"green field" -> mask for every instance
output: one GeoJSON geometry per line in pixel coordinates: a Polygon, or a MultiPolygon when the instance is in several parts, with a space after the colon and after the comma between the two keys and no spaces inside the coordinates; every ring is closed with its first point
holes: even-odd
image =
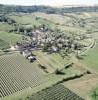
{"type": "Polygon", "coordinates": [[[96,69],[94,70],[98,71],[98,52],[97,54],[98,50],[98,44],[95,45],[97,46],[88,52],[86,57],[84,57],[83,61],[84,59],[84,64],[85,62],[87,66],[93,68],[91,69],[96,69]]]}
{"type": "Polygon", "coordinates": [[[35,52],[37,51],[32,52],[36,55],[37,55],[39,62],[40,63],[45,66],[50,70],[50,72],[55,70],[56,69],[61,69],[65,67],[68,63],[71,63],[68,58],[63,59],[60,55],[60,54],[55,53],[51,54],[44,53],[41,51],[39,51],[35,52]]]}
{"type": "Polygon", "coordinates": [[[30,14],[23,14],[25,15],[22,15],[18,16],[20,15],[15,16],[13,15],[9,16],[10,18],[14,20],[19,24],[21,25],[21,24],[27,27],[29,27],[27,26],[33,27],[33,25],[40,26],[38,25],[44,24],[51,28],[55,28],[56,26],[54,25],[56,24],[51,21],[46,19],[46,20],[42,17],[38,17],[34,15],[30,14]]]}
{"type": "MultiPolygon", "coordinates": [[[[48,14],[37,12],[39,13],[34,13],[31,15],[35,16],[36,15],[38,17],[43,18],[49,21],[50,21],[50,22],[55,24],[56,28],[60,29],[64,31],[69,31],[69,29],[72,33],[73,31],[76,32],[78,31],[79,32],[82,32],[80,31],[85,32],[85,31],[83,28],[70,26],[66,25],[71,22],[70,21],[73,17],[72,13],[70,16],[70,13],[68,17],[68,14],[65,14],[64,16],[56,14],[48,14]]],[[[77,18],[76,15],[75,17],[77,18]]],[[[78,15],[77,14],[77,16],[78,16],[78,15]]],[[[51,25],[51,24],[50,23],[50,25],[51,25]]]]}
{"type": "MultiPolygon", "coordinates": [[[[87,53],[85,57],[82,58],[84,59],[80,61],[85,64],[87,65],[85,66],[92,68],[92,70],[94,70],[98,72],[98,33],[95,33],[94,36],[95,40],[96,38],[96,43],[93,49],[92,47],[87,53]]],[[[92,34],[93,34],[93,33],[92,32],[92,34]]]]}
{"type": "Polygon", "coordinates": [[[73,16],[71,14],[70,16],[66,15],[65,16],[53,14],[52,15],[41,13],[33,13],[31,14],[23,14],[17,15],[19,14],[15,15],[9,15],[7,16],[14,20],[19,24],[21,25],[21,24],[28,27],[28,26],[32,27],[34,25],[38,26],[42,24],[44,24],[52,29],[53,29],[57,28],[62,30],[65,31],[69,31],[69,29],[72,33],[73,31],[76,32],[85,32],[85,30],[83,28],[70,26],[69,26],[65,24],[71,23],[67,21],[71,20],[73,16]],[[70,17],[71,15],[72,17],[70,17]]]}
{"type": "Polygon", "coordinates": [[[8,31],[15,28],[13,27],[15,26],[12,26],[6,23],[1,23],[0,21],[0,31],[8,31]]]}
{"type": "Polygon", "coordinates": [[[70,100],[85,100],[83,99],[82,98],[78,96],[74,93],[68,89],[63,86],[64,85],[58,84],[60,85],[55,85],[49,88],[43,90],[34,94],[31,96],[26,98],[27,100],[31,100],[29,99],[34,100],[65,100],[63,99],[70,100]]]}
{"type": "MultiPolygon", "coordinates": [[[[72,85],[73,90],[76,88],[80,88],[76,90],[77,95],[79,90],[81,95],[83,93],[88,96],[88,91],[84,92],[81,88],[86,89],[88,84],[94,80],[95,83],[97,83],[97,76],[93,71],[97,73],[98,75],[98,13],[96,12],[71,13],[57,14],[50,14],[39,12],[35,12],[33,13],[16,13],[6,14],[6,17],[11,18],[9,19],[15,20],[16,23],[12,24],[8,24],[8,22],[0,22],[0,68],[1,74],[0,85],[1,83],[0,92],[0,98],[2,98],[2,100],[65,100],[65,98],[69,100],[83,100],[78,96],[68,89],[66,88],[70,88],[71,87],[63,88],[63,87],[59,85],[60,83],[72,82],[73,86],[72,85]],[[91,48],[83,55],[83,59],[71,59],[73,54],[70,54],[63,59],[60,54],[59,52],[50,54],[42,51],[42,48],[38,48],[38,50],[34,51],[31,52],[36,55],[37,60],[32,63],[27,59],[17,52],[18,53],[12,51],[8,53],[4,54],[5,53],[1,50],[7,49],[12,45],[16,45],[16,42],[21,42],[24,32],[26,32],[30,33],[34,27],[34,25],[36,26],[40,26],[44,24],[49,29],[48,33],[52,33],[52,29],[55,34],[59,31],[58,33],[65,34],[65,39],[69,38],[70,41],[70,34],[77,36],[76,42],[78,41],[82,43],[84,45],[89,45],[92,41],[94,39],[96,40],[95,47],[91,48]],[[91,32],[87,35],[91,36],[89,39],[89,37],[85,39],[80,39],[78,38],[83,38],[81,34],[84,34],[84,38],[86,37],[87,32],[91,32]],[[73,62],[75,63],[67,68],[66,69],[66,65],[68,65],[73,62]],[[23,28],[23,31],[19,31],[19,34],[17,33],[19,28],[23,28]],[[57,74],[56,71],[60,71],[64,74],[57,74]],[[31,28],[30,32],[24,30],[27,29],[31,28]],[[91,76],[91,80],[87,79],[89,78],[89,73],[91,76]],[[92,73],[88,72],[90,68],[92,73]],[[77,87],[74,87],[76,83],[77,87]],[[10,31],[14,31],[12,32],[10,34],[10,31]],[[57,84],[58,84],[57,86],[53,86],[57,84]],[[60,31],[58,30],[56,29],[60,29],[60,31]],[[15,29],[16,27],[16,30],[12,30],[15,29]],[[46,71],[44,69],[45,67],[46,71]],[[88,78],[86,76],[87,74],[88,78]],[[49,88],[49,93],[48,91],[49,88]]],[[[96,98],[93,96],[92,100],[98,100],[98,96],[96,96],[96,98]]],[[[91,84],[90,88],[92,88],[96,85],[91,84]]],[[[97,94],[98,92],[98,88],[96,88],[95,90],[97,94]]],[[[90,98],[94,91],[93,89],[90,95],[90,98]]],[[[67,46],[67,40],[65,44],[65,49],[67,46]]],[[[61,40],[60,42],[64,41],[63,40],[61,36],[61,40]]]]}
{"type": "Polygon", "coordinates": [[[5,49],[9,47],[11,45],[13,45],[17,42],[22,41],[22,36],[14,33],[9,33],[2,31],[0,33],[0,49],[6,48],[5,49]]]}

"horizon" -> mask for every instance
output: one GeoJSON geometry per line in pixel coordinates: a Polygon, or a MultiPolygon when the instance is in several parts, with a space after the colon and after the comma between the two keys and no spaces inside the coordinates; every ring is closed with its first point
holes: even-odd
{"type": "Polygon", "coordinates": [[[61,6],[87,6],[91,5],[89,6],[98,5],[98,1],[94,0],[88,0],[84,1],[80,0],[73,0],[75,1],[71,0],[67,0],[69,1],[63,0],[27,0],[29,1],[21,0],[0,0],[0,4],[9,5],[14,5],[27,6],[31,6],[35,5],[40,6],[40,5],[49,6],[58,6],[56,7],[61,6]]]}

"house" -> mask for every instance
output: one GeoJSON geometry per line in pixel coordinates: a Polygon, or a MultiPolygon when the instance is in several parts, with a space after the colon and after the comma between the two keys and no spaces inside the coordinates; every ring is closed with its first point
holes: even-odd
{"type": "Polygon", "coordinates": [[[16,51],[14,50],[16,50],[15,46],[11,45],[10,50],[16,51]]]}
{"type": "Polygon", "coordinates": [[[22,48],[22,44],[20,43],[16,43],[15,47],[17,51],[18,50],[21,50],[22,48]]]}
{"type": "Polygon", "coordinates": [[[52,50],[53,52],[57,52],[58,51],[58,47],[54,46],[52,46],[52,50]]]}
{"type": "Polygon", "coordinates": [[[22,51],[23,56],[27,58],[32,55],[32,52],[31,51],[26,49],[27,50],[22,51]]]}
{"type": "Polygon", "coordinates": [[[30,60],[30,62],[34,62],[36,59],[36,57],[31,55],[31,56],[28,57],[28,60],[30,60]]]}
{"type": "Polygon", "coordinates": [[[41,30],[37,29],[36,28],[36,32],[35,30],[36,34],[41,34],[42,33],[41,30]]]}
{"type": "Polygon", "coordinates": [[[63,45],[62,43],[58,43],[57,45],[60,49],[61,47],[62,49],[63,45]]]}

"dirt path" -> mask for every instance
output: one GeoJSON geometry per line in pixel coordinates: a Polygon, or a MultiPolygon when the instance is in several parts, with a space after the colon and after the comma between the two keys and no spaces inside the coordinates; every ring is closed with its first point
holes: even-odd
{"type": "Polygon", "coordinates": [[[95,39],[91,39],[92,42],[90,43],[88,47],[85,47],[85,50],[79,53],[79,55],[83,55],[87,53],[90,49],[95,47],[96,43],[95,39]]]}

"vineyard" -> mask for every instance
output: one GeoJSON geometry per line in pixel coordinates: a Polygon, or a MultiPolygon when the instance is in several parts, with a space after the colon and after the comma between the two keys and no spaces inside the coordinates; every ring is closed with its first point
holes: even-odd
{"type": "Polygon", "coordinates": [[[0,83],[1,85],[0,90],[1,88],[0,93],[0,97],[4,97],[8,95],[12,94],[16,92],[24,89],[28,87],[33,87],[37,86],[41,84],[44,77],[42,72],[37,66],[36,62],[31,64],[32,63],[30,63],[26,60],[25,59],[25,58],[18,54],[10,54],[12,55],[1,56],[0,59],[0,77],[1,75],[0,83]]]}
{"type": "MultiPolygon", "coordinates": [[[[57,67],[57,69],[60,65],[61,64],[54,59],[61,59],[59,55],[58,56],[54,55],[48,56],[50,55],[46,55],[49,57],[47,57],[40,52],[36,52],[37,57],[37,61],[31,63],[21,55],[20,54],[16,52],[17,53],[8,54],[0,56],[0,61],[1,81],[1,87],[0,96],[1,98],[12,95],[13,94],[19,91],[26,89],[30,87],[30,88],[34,89],[34,87],[40,86],[46,83],[51,85],[57,82],[62,80],[64,77],[65,76],[65,78],[73,76],[71,77],[73,77],[79,73],[79,74],[83,74],[85,70],[83,72],[83,70],[72,67],[72,68],[63,69],[64,73],[66,73],[66,75],[58,75],[52,73],[50,74],[48,73],[47,75],[40,67],[39,69],[39,64],[45,64],[47,67],[47,65],[52,68],[52,66],[53,67],[53,70],[57,67]],[[53,64],[56,65],[54,68],[53,65],[53,64]],[[55,64],[52,62],[55,61],[55,64]],[[52,80],[52,84],[51,82],[52,80]],[[41,59],[42,58],[44,59],[41,59]],[[43,63],[44,62],[46,63],[43,63]]],[[[59,88],[55,88],[57,89],[56,91],[60,90],[61,91],[63,90],[61,87],[61,90],[59,88]]],[[[55,97],[54,95],[54,99],[59,94],[60,93],[59,91],[55,97]]],[[[62,95],[64,95],[66,98],[67,92],[65,96],[63,93],[61,96],[61,98],[64,96],[62,95]]],[[[65,64],[64,63],[63,60],[61,65],[65,64]]],[[[61,100],[63,99],[57,99],[57,100],[61,100]]],[[[39,99],[37,100],[41,100],[43,99],[39,99]]],[[[45,86],[44,89],[46,88],[45,86]]],[[[74,99],[77,100],[79,99],[74,99]]],[[[55,92],[54,94],[56,94],[55,92]]],[[[47,100],[46,98],[45,100],[47,100]]],[[[79,100],[81,100],[80,98],[79,100]]],[[[62,69],[62,66],[61,67],[62,69]]],[[[54,89],[53,90],[54,92],[54,89]]]]}
{"type": "Polygon", "coordinates": [[[64,7],[64,8],[41,6],[18,6],[8,5],[10,6],[0,4],[0,100],[98,100],[98,7],[96,6],[92,7],[88,6],[87,7],[83,6],[79,7],[64,7]]]}
{"type": "Polygon", "coordinates": [[[68,89],[63,86],[64,85],[59,84],[57,85],[56,85],[41,91],[36,93],[31,96],[26,98],[26,100],[85,100],[83,99],[68,89]]]}

